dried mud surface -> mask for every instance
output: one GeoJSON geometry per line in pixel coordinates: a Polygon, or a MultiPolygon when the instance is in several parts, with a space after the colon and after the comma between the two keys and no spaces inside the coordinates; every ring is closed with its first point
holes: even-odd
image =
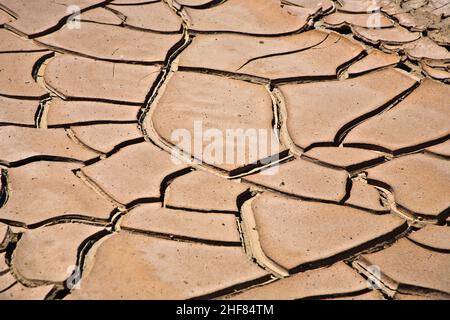
{"type": "Polygon", "coordinates": [[[450,299],[450,19],[450,0],[154,0],[0,0],[0,300],[17,299],[450,299]],[[171,132],[180,128],[193,135],[200,120],[206,129],[251,129],[271,131],[277,151],[253,161],[226,164],[197,158],[190,150],[179,150],[173,159],[176,142],[171,132]],[[76,6],[82,11],[75,23],[66,8],[76,6]]]}

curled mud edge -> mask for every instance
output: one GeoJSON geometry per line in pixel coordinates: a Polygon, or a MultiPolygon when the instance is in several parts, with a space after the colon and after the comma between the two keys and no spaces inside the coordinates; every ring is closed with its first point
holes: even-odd
{"type": "Polygon", "coordinates": [[[242,234],[244,242],[244,247],[247,254],[251,259],[255,259],[258,264],[265,269],[270,272],[278,278],[283,278],[289,276],[289,271],[287,270],[270,259],[265,255],[259,241],[259,235],[257,231],[257,228],[252,209],[252,202],[260,195],[256,195],[256,196],[243,203],[241,210],[241,220],[242,218],[241,226],[242,234]]]}

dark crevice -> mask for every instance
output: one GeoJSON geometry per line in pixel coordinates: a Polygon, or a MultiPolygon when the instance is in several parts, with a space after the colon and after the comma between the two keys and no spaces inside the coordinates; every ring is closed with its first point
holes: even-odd
{"type": "Polygon", "coordinates": [[[3,4],[0,3],[0,11],[1,11],[10,16],[14,19],[17,20],[19,18],[17,14],[18,13],[16,13],[3,4]]]}
{"type": "MultiPolygon", "coordinates": [[[[373,279],[369,279],[369,277],[367,274],[363,273],[361,273],[358,269],[353,266],[351,261],[345,261],[345,262],[349,267],[353,269],[363,278],[370,283],[374,282],[373,281],[373,279]]],[[[373,290],[377,292],[386,300],[392,300],[392,297],[390,296],[380,288],[374,288],[373,290]]]]}
{"type": "Polygon", "coordinates": [[[147,230],[141,230],[127,227],[123,227],[120,229],[131,233],[140,234],[152,237],[168,240],[181,242],[194,243],[209,245],[214,246],[237,247],[241,247],[241,242],[223,241],[198,238],[186,236],[170,234],[166,233],[158,232],[147,230]]]}
{"type": "MultiPolygon", "coordinates": [[[[255,265],[264,270],[272,273],[272,271],[267,269],[264,265],[260,264],[258,260],[251,250],[251,246],[248,248],[246,238],[247,236],[243,229],[244,221],[242,215],[242,209],[245,203],[255,197],[257,193],[253,192],[249,189],[240,194],[238,196],[236,200],[236,204],[238,208],[237,223],[238,230],[240,235],[241,245],[247,255],[255,265]]],[[[243,288],[242,290],[247,289],[243,288]]],[[[251,239],[247,239],[249,241],[251,239]]]]}
{"type": "Polygon", "coordinates": [[[271,83],[276,85],[280,85],[289,83],[293,83],[292,82],[297,84],[306,83],[317,81],[324,81],[337,80],[337,75],[322,75],[320,76],[300,76],[294,77],[280,78],[271,80],[271,83]]]}
{"type": "Polygon", "coordinates": [[[430,156],[433,157],[445,160],[450,160],[450,155],[447,155],[436,153],[432,151],[428,150],[424,150],[425,153],[430,156]]]}
{"type": "Polygon", "coordinates": [[[17,244],[20,240],[22,236],[22,233],[17,233],[19,234],[14,234],[14,236],[8,244],[5,251],[5,261],[9,268],[11,268],[13,254],[17,246],[17,244]]]}
{"type": "Polygon", "coordinates": [[[376,210],[367,208],[360,206],[347,203],[343,203],[342,205],[352,208],[364,211],[374,215],[383,215],[390,214],[390,210],[386,208],[385,210],[376,210]]]}
{"type": "MultiPolygon", "coordinates": [[[[448,300],[450,300],[450,294],[446,292],[440,291],[440,290],[423,287],[405,284],[403,283],[399,283],[396,291],[401,294],[412,295],[410,294],[422,296],[426,296],[431,297],[429,296],[439,297],[448,300]]],[[[394,298],[395,300],[395,295],[394,298]]]]}
{"type": "MultiPolygon", "coordinates": [[[[136,106],[140,107],[144,103],[138,102],[133,102],[120,100],[101,98],[93,98],[66,96],[63,94],[57,91],[55,88],[49,87],[49,91],[50,90],[60,97],[63,97],[63,100],[70,101],[92,102],[100,102],[113,104],[131,106],[136,106]]],[[[49,95],[50,94],[45,94],[42,98],[48,97],[49,95]]]]}
{"type": "Polygon", "coordinates": [[[408,73],[412,72],[412,69],[403,62],[401,62],[397,65],[397,69],[398,68],[407,72],[408,73]]]}
{"type": "MultiPolygon", "coordinates": [[[[118,6],[125,6],[123,7],[130,6],[143,5],[155,3],[162,1],[160,0],[150,0],[146,2],[128,3],[110,3],[111,5],[118,6]]],[[[111,9],[108,7],[104,7],[109,9],[111,9]]]]}
{"type": "MultiPolygon", "coordinates": [[[[1,50],[0,55],[5,54],[13,54],[30,53],[36,53],[45,52],[49,50],[45,48],[41,49],[29,50],[11,51],[2,51],[1,50]]],[[[0,28],[1,30],[1,26],[0,28]]]]}
{"type": "Polygon", "coordinates": [[[353,143],[344,143],[344,147],[345,146],[368,149],[372,150],[385,152],[397,157],[398,156],[419,152],[424,149],[439,144],[443,143],[450,139],[450,134],[447,135],[433,140],[432,140],[419,144],[402,148],[395,150],[390,150],[381,146],[371,144],[353,143]]]}
{"type": "Polygon", "coordinates": [[[325,24],[324,23],[324,28],[333,30],[333,31],[342,35],[353,35],[352,31],[348,24],[347,23],[343,23],[342,25],[336,26],[325,24]]]}

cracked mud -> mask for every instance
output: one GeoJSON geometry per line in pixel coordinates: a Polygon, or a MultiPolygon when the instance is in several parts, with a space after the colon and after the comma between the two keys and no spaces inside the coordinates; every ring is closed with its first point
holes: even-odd
{"type": "Polygon", "coordinates": [[[14,299],[450,299],[450,1],[446,0],[154,0],[0,0],[0,300],[14,299]],[[255,154],[245,138],[223,152],[232,151],[232,161],[217,161],[217,157],[204,157],[196,151],[210,148],[211,139],[229,130],[266,132],[256,144],[273,147],[269,152],[255,154]],[[180,129],[192,139],[181,147],[173,133],[180,129]],[[196,141],[199,122],[209,138],[196,141]],[[241,151],[242,160],[233,157],[241,151]],[[69,7],[79,10],[74,16],[69,7]]]}

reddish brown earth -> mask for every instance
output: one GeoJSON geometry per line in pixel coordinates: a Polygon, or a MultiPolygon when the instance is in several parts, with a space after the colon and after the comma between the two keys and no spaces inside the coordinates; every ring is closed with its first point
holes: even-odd
{"type": "Polygon", "coordinates": [[[11,299],[378,299],[450,299],[450,0],[145,0],[0,0],[0,300],[11,299]],[[195,141],[197,123],[214,134],[238,129],[269,133],[256,144],[273,146],[269,153],[256,153],[244,140],[230,148],[234,152],[242,151],[243,161],[218,161],[195,153],[196,148],[209,148],[210,140],[195,141]],[[176,130],[184,130],[193,140],[180,148],[176,130]],[[82,11],[78,22],[71,17],[73,5],[82,11]]]}

